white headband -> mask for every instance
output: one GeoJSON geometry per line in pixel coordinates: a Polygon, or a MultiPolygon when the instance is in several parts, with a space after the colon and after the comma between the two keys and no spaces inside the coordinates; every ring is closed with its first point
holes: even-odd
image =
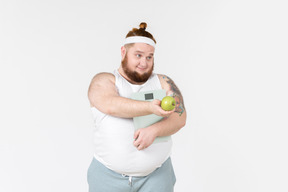
{"type": "Polygon", "coordinates": [[[132,43],[145,43],[150,45],[154,47],[155,49],[155,45],[156,45],[154,41],[152,39],[142,36],[131,36],[133,37],[129,37],[125,39],[124,44],[124,45],[132,43]]]}

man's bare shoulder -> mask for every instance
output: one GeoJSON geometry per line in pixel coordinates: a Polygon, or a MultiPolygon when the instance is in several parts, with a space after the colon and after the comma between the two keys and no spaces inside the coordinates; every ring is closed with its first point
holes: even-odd
{"type": "Polygon", "coordinates": [[[96,83],[103,82],[101,83],[106,82],[115,82],[115,76],[111,73],[106,72],[103,72],[96,74],[93,78],[91,83],[96,83]]]}
{"type": "Polygon", "coordinates": [[[162,80],[166,80],[171,78],[164,74],[157,74],[159,79],[162,80]]]}
{"type": "Polygon", "coordinates": [[[115,85],[115,77],[112,73],[102,72],[97,74],[92,78],[89,88],[89,92],[91,92],[103,89],[104,90],[106,90],[110,88],[114,89],[115,85]]]}
{"type": "Polygon", "coordinates": [[[97,74],[93,77],[93,81],[94,79],[98,80],[99,78],[99,80],[106,79],[115,79],[115,78],[114,74],[106,72],[101,72],[97,74]]]}
{"type": "Polygon", "coordinates": [[[170,88],[169,83],[170,85],[172,81],[173,83],[173,80],[169,77],[167,75],[161,74],[157,74],[161,84],[162,88],[166,89],[166,90],[170,88]]]}
{"type": "Polygon", "coordinates": [[[166,75],[160,74],[158,74],[158,77],[162,86],[164,89],[179,93],[180,93],[180,92],[176,85],[172,79],[166,75]]]}

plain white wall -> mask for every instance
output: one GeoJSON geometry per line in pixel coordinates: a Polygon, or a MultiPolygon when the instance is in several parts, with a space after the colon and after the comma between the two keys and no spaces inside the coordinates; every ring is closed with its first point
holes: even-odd
{"type": "Polygon", "coordinates": [[[143,21],[148,23],[147,30],[155,36],[158,42],[156,51],[155,72],[168,75],[174,80],[182,92],[188,114],[188,120],[185,128],[173,136],[174,144],[172,158],[177,176],[175,192],[255,192],[272,191],[283,192],[288,190],[287,123],[288,107],[287,78],[287,53],[288,49],[287,4],[285,0],[252,0],[232,1],[224,0],[166,1],[110,0],[104,1],[72,0],[28,1],[12,0],[0,0],[0,86],[1,90],[0,109],[0,192],[38,192],[87,191],[86,172],[92,158],[93,148],[92,128],[93,124],[87,97],[87,90],[91,79],[96,73],[104,71],[110,72],[120,65],[120,47],[124,37],[131,28],[136,27],[143,21]]]}

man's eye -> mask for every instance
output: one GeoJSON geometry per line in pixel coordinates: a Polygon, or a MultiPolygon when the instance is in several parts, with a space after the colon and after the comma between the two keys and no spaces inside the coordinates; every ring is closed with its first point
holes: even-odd
{"type": "Polygon", "coordinates": [[[148,56],[147,58],[148,60],[152,59],[152,56],[148,56]]]}
{"type": "Polygon", "coordinates": [[[140,58],[141,56],[141,54],[137,54],[136,57],[140,58]]]}

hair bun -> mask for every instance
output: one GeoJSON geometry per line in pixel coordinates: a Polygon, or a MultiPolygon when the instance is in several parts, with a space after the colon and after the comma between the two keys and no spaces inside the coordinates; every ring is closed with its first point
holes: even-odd
{"type": "Polygon", "coordinates": [[[139,26],[140,28],[141,29],[145,30],[147,28],[147,24],[145,22],[142,22],[142,24],[141,22],[139,26]]]}

